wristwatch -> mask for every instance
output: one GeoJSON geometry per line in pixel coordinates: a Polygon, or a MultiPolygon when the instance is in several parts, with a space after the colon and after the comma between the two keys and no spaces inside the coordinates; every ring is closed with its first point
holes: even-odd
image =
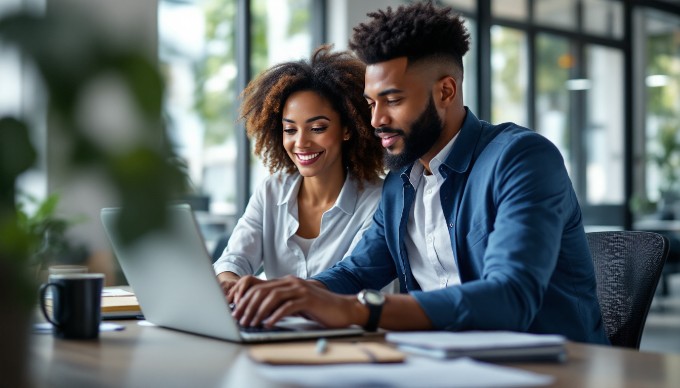
{"type": "Polygon", "coordinates": [[[367,322],[364,326],[365,331],[373,332],[377,330],[383,306],[385,302],[385,296],[379,291],[368,289],[364,289],[357,296],[358,301],[369,308],[369,317],[367,322]]]}

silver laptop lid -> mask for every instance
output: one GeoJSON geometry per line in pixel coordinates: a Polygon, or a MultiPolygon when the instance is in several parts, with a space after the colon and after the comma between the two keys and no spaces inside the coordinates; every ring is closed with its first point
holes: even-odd
{"type": "Polygon", "coordinates": [[[241,341],[238,325],[231,316],[229,307],[214,273],[211,261],[189,205],[173,205],[169,207],[168,222],[164,230],[155,231],[138,239],[134,244],[124,245],[117,232],[117,220],[120,212],[120,208],[105,208],[101,210],[101,218],[105,229],[124,274],[134,290],[147,320],[157,325],[205,335],[235,341],[241,341]]]}
{"type": "Polygon", "coordinates": [[[250,332],[241,331],[231,312],[214,272],[209,255],[190,206],[186,204],[170,205],[166,229],[149,233],[130,245],[124,245],[117,232],[117,221],[121,208],[105,208],[101,210],[101,219],[121,268],[137,297],[147,320],[160,326],[218,338],[238,342],[255,342],[352,335],[362,335],[363,329],[356,326],[338,329],[327,329],[314,322],[295,317],[282,320],[278,327],[291,330],[250,332]]]}

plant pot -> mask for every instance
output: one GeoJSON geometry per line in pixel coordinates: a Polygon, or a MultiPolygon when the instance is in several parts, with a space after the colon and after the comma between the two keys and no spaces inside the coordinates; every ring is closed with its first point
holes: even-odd
{"type": "Polygon", "coordinates": [[[28,370],[28,353],[30,321],[31,317],[30,296],[26,295],[27,284],[23,283],[26,278],[18,269],[15,263],[0,256],[0,365],[0,372],[1,380],[0,385],[10,387],[29,387],[28,370]]]}

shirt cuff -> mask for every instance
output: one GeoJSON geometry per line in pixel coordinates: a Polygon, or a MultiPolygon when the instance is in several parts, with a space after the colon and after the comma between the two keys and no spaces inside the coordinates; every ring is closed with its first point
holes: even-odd
{"type": "Polygon", "coordinates": [[[219,260],[213,264],[213,267],[216,275],[219,275],[220,273],[229,271],[234,273],[240,277],[247,275],[252,275],[252,272],[235,263],[228,261],[223,261],[219,260]]]}

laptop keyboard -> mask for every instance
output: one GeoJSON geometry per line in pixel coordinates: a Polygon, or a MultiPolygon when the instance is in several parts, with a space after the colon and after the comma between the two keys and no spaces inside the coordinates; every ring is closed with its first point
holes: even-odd
{"type": "Polygon", "coordinates": [[[293,329],[281,327],[277,327],[267,328],[263,326],[250,327],[246,327],[240,326],[239,327],[242,332],[251,333],[260,333],[275,332],[279,332],[294,331],[293,329]]]}
{"type": "MultiPolygon", "coordinates": [[[[241,326],[239,323],[239,331],[247,333],[259,333],[278,332],[282,332],[297,331],[291,328],[281,327],[276,326],[271,328],[267,328],[263,326],[247,327],[241,326]]],[[[229,307],[232,312],[235,307],[235,303],[230,303],[229,307]]]]}

